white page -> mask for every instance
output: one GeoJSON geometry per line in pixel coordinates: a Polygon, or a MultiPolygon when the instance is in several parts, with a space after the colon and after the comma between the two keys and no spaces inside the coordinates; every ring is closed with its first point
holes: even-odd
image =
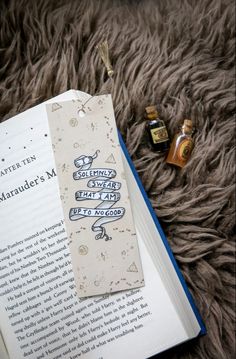
{"type": "Polygon", "coordinates": [[[1,333],[0,334],[0,358],[3,359],[9,359],[8,353],[6,348],[5,345],[4,340],[1,333]]]}
{"type": "MultiPolygon", "coordinates": [[[[0,125],[0,154],[1,172],[8,168],[0,177],[0,251],[0,286],[1,320],[0,324],[10,355],[10,359],[38,359],[42,358],[57,359],[83,358],[96,359],[145,358],[187,339],[185,331],[161,280],[140,237],[138,227],[137,231],[146,285],[143,289],[123,292],[105,297],[97,297],[79,301],[76,294],[67,240],[65,232],[56,176],[53,176],[54,163],[48,131],[48,127],[43,106],[38,106],[0,125]],[[31,187],[16,195],[15,189],[22,185],[31,187]],[[10,197],[5,199],[7,192],[10,197]]],[[[67,100],[73,96],[72,92],[60,96],[56,101],[67,100]]]]}

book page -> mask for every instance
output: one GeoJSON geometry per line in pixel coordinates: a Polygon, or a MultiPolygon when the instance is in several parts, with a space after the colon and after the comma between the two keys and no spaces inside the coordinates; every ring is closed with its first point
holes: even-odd
{"type": "Polygon", "coordinates": [[[4,339],[0,330],[0,358],[3,359],[9,359],[9,357],[7,349],[5,345],[4,339]]]}
{"type": "Polygon", "coordinates": [[[70,239],[66,235],[55,168],[47,124],[43,107],[38,106],[0,125],[0,165],[0,319],[0,327],[11,359],[39,359],[43,358],[56,359],[73,359],[80,358],[91,359],[146,358],[152,355],[187,339],[186,333],[164,286],[152,262],[140,235],[140,231],[136,226],[146,286],[142,289],[130,290],[110,295],[79,299],[76,292],[70,257],[69,244],[70,239]]]}

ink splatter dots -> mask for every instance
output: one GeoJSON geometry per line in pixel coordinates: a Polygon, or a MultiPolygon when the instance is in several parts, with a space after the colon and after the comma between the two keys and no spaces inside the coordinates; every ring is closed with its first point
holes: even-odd
{"type": "Polygon", "coordinates": [[[78,120],[75,118],[71,118],[69,122],[70,126],[73,127],[79,126],[78,125],[78,120]]]}
{"type": "Polygon", "coordinates": [[[4,160],[6,159],[2,158],[2,162],[6,161],[4,160]]]}
{"type": "Polygon", "coordinates": [[[49,134],[44,134],[45,137],[49,136],[47,135],[49,134]]]}

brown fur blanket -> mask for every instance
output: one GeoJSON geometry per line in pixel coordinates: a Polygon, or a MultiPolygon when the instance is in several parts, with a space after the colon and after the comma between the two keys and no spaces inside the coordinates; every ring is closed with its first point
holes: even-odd
{"type": "Polygon", "coordinates": [[[235,102],[235,10],[234,1],[228,0],[145,0],[129,1],[103,0],[99,1],[47,0],[0,0],[0,119],[4,120],[46,99],[72,88],[92,93],[111,91],[118,125],[156,213],[160,220],[176,258],[206,324],[208,334],[192,343],[184,345],[164,354],[164,358],[199,359],[228,359],[234,357],[235,291],[234,263],[235,187],[234,124],[235,102]],[[150,104],[157,104],[161,117],[165,120],[172,137],[184,117],[191,118],[196,128],[195,147],[190,161],[182,171],[165,164],[164,156],[151,150],[144,133],[145,121],[143,115],[144,107],[150,104]],[[109,42],[111,58],[115,71],[113,85],[108,83],[105,69],[94,46],[105,38],[109,42]]]}

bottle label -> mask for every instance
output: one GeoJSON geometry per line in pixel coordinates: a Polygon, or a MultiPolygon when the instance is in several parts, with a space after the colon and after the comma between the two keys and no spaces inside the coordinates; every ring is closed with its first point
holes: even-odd
{"type": "Polygon", "coordinates": [[[167,131],[165,126],[162,127],[150,129],[153,141],[154,144],[164,142],[168,140],[169,139],[167,131]]]}
{"type": "Polygon", "coordinates": [[[193,147],[193,141],[190,139],[185,139],[179,146],[178,150],[177,155],[180,161],[188,162],[187,161],[191,154],[193,147]]]}

